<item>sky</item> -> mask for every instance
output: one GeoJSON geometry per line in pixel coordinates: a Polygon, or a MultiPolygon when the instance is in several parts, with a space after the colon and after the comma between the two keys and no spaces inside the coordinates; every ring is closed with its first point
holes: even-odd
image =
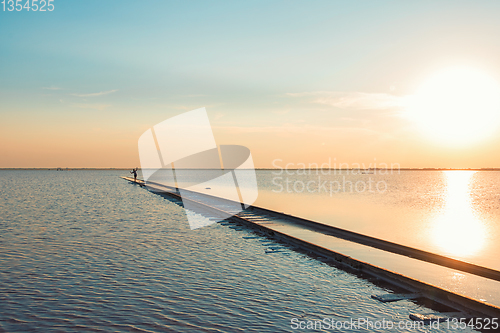
{"type": "MultiPolygon", "coordinates": [[[[44,12],[0,10],[0,168],[107,167],[126,168],[140,166],[137,142],[142,133],[163,120],[200,107],[206,107],[217,144],[238,144],[250,148],[256,168],[314,163],[396,163],[403,167],[479,168],[500,166],[500,127],[479,140],[461,141],[459,135],[445,142],[425,133],[408,114],[408,101],[430,77],[444,68],[455,66],[478,69],[500,83],[500,1],[126,1],[69,1],[53,0],[54,10],[44,12]]],[[[461,117],[483,117],[472,104],[468,109],[460,109],[461,117]]],[[[451,110],[443,116],[453,120],[458,111],[451,110]]]]}

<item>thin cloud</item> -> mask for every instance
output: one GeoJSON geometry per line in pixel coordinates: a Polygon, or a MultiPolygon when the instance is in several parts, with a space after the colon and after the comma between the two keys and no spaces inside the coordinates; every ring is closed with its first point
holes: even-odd
{"type": "Polygon", "coordinates": [[[208,109],[210,109],[224,105],[224,103],[208,104],[192,104],[194,105],[178,104],[162,103],[160,104],[156,104],[155,107],[164,108],[174,109],[179,110],[184,110],[188,111],[196,109],[201,107],[202,106],[208,109]]]}
{"type": "Polygon", "coordinates": [[[301,97],[310,98],[310,102],[320,104],[327,105],[342,109],[373,110],[384,110],[404,107],[406,105],[408,97],[406,96],[398,96],[390,94],[382,93],[345,92],[331,91],[317,91],[315,92],[287,93],[287,96],[296,97],[301,97]]]}
{"type": "Polygon", "coordinates": [[[369,128],[350,126],[341,127],[337,126],[315,126],[307,125],[287,124],[279,126],[267,126],[263,127],[257,126],[246,127],[240,126],[214,126],[214,128],[232,133],[236,133],[240,134],[247,133],[268,133],[272,134],[283,133],[288,133],[296,135],[299,134],[313,133],[317,135],[326,135],[330,136],[333,132],[339,134],[352,133],[381,134],[377,131],[369,128]]]}
{"type": "Polygon", "coordinates": [[[71,95],[79,97],[94,97],[106,95],[117,92],[118,90],[119,89],[114,89],[116,90],[102,91],[97,93],[81,94],[71,94],[71,95]]]}
{"type": "Polygon", "coordinates": [[[110,104],[72,104],[72,107],[87,109],[92,109],[102,111],[111,106],[110,104]]]}

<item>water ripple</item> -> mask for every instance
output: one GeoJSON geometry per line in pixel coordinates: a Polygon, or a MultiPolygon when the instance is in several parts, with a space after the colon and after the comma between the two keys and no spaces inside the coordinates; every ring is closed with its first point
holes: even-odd
{"type": "Polygon", "coordinates": [[[235,231],[224,225],[215,225],[194,231],[190,230],[182,208],[178,204],[119,179],[120,171],[0,171],[0,180],[3,184],[0,223],[0,332],[76,332],[80,331],[93,332],[272,332],[289,331],[292,317],[314,319],[328,317],[344,320],[349,317],[394,320],[406,320],[410,311],[423,310],[410,301],[387,305],[374,302],[369,295],[385,291],[368,282],[245,230],[235,231]],[[264,250],[277,245],[281,251],[267,256],[264,250]]]}

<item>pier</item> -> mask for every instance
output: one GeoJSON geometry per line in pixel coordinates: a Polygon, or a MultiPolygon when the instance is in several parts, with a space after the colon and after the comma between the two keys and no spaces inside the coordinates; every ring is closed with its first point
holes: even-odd
{"type": "MultiPolygon", "coordinates": [[[[447,283],[447,278],[459,273],[476,284],[492,291],[500,290],[500,272],[495,270],[391,242],[312,221],[259,207],[252,206],[228,219],[233,223],[254,229],[259,233],[275,239],[322,258],[345,270],[383,282],[404,290],[413,297],[387,297],[381,296],[373,297],[382,301],[386,300],[395,301],[402,299],[424,298],[461,312],[463,316],[482,317],[486,316],[500,318],[500,301],[481,301],[482,295],[472,293],[467,295],[450,287],[447,283]]],[[[147,188],[159,194],[167,196],[175,200],[190,201],[190,207],[196,207],[196,212],[210,218],[219,218],[234,214],[229,207],[234,207],[234,202],[194,192],[190,198],[181,197],[176,188],[157,183],[148,182],[147,188]]],[[[120,177],[128,181],[142,186],[146,185],[141,179],[136,181],[129,177],[120,177]]]]}

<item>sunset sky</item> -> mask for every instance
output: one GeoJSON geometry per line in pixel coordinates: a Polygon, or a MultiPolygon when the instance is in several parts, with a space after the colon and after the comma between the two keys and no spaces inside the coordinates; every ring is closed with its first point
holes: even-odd
{"type": "Polygon", "coordinates": [[[251,149],[256,168],[272,167],[272,160],[281,159],[285,163],[322,163],[330,160],[347,163],[398,163],[403,167],[450,167],[463,168],[500,167],[500,1],[236,1],[55,1],[53,12],[0,11],[0,168],[25,167],[139,167],[137,141],[142,133],[159,122],[186,111],[206,106],[217,144],[241,144],[251,149]]]}

